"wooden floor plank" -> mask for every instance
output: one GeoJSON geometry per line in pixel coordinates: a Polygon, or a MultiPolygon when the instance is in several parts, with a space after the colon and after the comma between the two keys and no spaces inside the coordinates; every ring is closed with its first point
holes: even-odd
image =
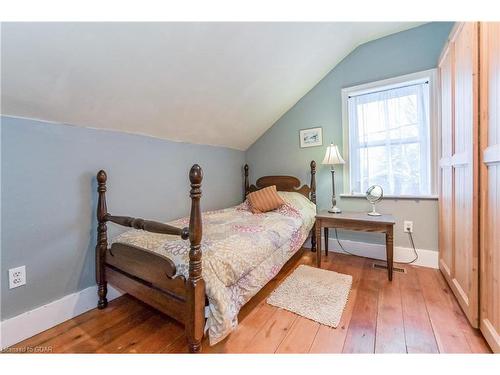
{"type": "Polygon", "coordinates": [[[319,328],[320,324],[316,322],[300,316],[298,316],[293,325],[286,336],[278,347],[275,353],[308,353],[310,349],[319,328]]]}
{"type": "Polygon", "coordinates": [[[407,274],[400,278],[400,285],[406,346],[408,353],[438,353],[438,348],[429,317],[417,274],[415,266],[406,266],[407,274]]]}
{"type": "Polygon", "coordinates": [[[462,331],[460,324],[448,302],[448,296],[451,292],[447,286],[440,285],[436,276],[438,271],[433,269],[423,268],[418,268],[417,271],[419,282],[421,286],[435,337],[440,352],[451,353],[470,353],[471,349],[462,331]]]}
{"type": "Polygon", "coordinates": [[[184,330],[182,326],[162,314],[155,314],[142,323],[133,327],[122,335],[115,338],[107,344],[100,346],[97,352],[102,353],[158,353],[166,346],[172,343],[179,337],[184,336],[184,330]]]}
{"type": "Polygon", "coordinates": [[[115,309],[107,310],[96,310],[99,314],[93,319],[89,319],[46,341],[44,345],[51,346],[54,353],[58,353],[71,352],[71,348],[73,343],[85,341],[87,339],[107,329],[114,324],[130,318],[130,315],[142,310],[144,308],[142,303],[128,296],[121,297],[127,299],[127,303],[124,305],[115,309]]]}
{"type": "Polygon", "coordinates": [[[358,288],[362,273],[365,258],[359,257],[349,257],[340,255],[335,257],[331,254],[328,259],[322,260],[322,267],[341,273],[350,274],[353,278],[353,282],[347,303],[338,326],[334,328],[324,325],[320,326],[310,349],[310,353],[341,353],[343,349],[349,325],[357,296],[358,288]]]}
{"type": "MultiPolygon", "coordinates": [[[[468,326],[466,328],[462,328],[472,353],[482,353],[480,354],[492,353],[491,349],[482,335],[480,330],[473,328],[467,321],[464,323],[468,326]]],[[[465,315],[464,318],[465,320],[465,315]]]]}
{"type": "Polygon", "coordinates": [[[298,316],[293,313],[283,309],[277,309],[268,321],[264,325],[250,342],[243,350],[246,353],[274,353],[277,349],[285,337],[298,316]]]}
{"type": "Polygon", "coordinates": [[[143,308],[138,311],[130,315],[125,319],[121,319],[104,329],[96,330],[85,332],[77,339],[70,342],[64,350],[75,353],[93,353],[99,350],[97,348],[103,347],[135,327],[139,326],[155,314],[157,313],[151,308],[147,309],[143,308]]]}
{"type": "Polygon", "coordinates": [[[406,346],[401,299],[400,283],[400,279],[406,275],[394,272],[392,282],[386,279],[382,281],[382,283],[379,295],[376,332],[375,347],[375,353],[406,353],[406,346]]]}
{"type": "Polygon", "coordinates": [[[363,271],[358,290],[356,300],[343,349],[343,353],[374,353],[375,349],[376,328],[378,308],[378,300],[382,277],[386,277],[386,273],[382,271],[373,269],[371,261],[367,260],[363,266],[363,271]]]}
{"type": "MultiPolygon", "coordinates": [[[[163,353],[181,354],[185,354],[189,353],[188,347],[186,342],[186,338],[185,336],[181,336],[177,338],[176,338],[173,343],[171,343],[164,347],[161,351],[163,353]]],[[[202,344],[206,346],[209,344],[207,343],[202,344]]]]}
{"type": "Polygon", "coordinates": [[[73,329],[77,328],[86,322],[94,320],[101,320],[104,314],[108,315],[112,313],[112,311],[117,310],[124,312],[133,302],[126,296],[122,296],[110,302],[105,311],[96,309],[94,309],[75,317],[52,328],[42,332],[32,337],[15,344],[13,347],[21,347],[50,346],[54,346],[54,340],[62,334],[66,334],[73,329]]]}
{"type": "Polygon", "coordinates": [[[203,351],[206,353],[243,353],[246,346],[247,347],[261,329],[277,310],[277,308],[268,304],[263,300],[253,311],[240,322],[236,330],[229,335],[225,340],[213,346],[205,345],[203,351]]]}
{"type": "Polygon", "coordinates": [[[435,276],[441,289],[445,292],[446,300],[459,324],[472,352],[477,353],[491,353],[491,350],[479,330],[472,327],[463,312],[458,302],[449,288],[444,277],[441,273],[436,271],[435,276]]]}
{"type": "MultiPolygon", "coordinates": [[[[269,294],[300,264],[314,264],[316,254],[306,251],[295,256],[274,279],[243,307],[239,315],[239,327],[227,338],[217,345],[209,347],[207,336],[203,341],[203,352],[209,353],[276,352],[391,352],[402,351],[401,340],[401,314],[403,325],[406,350],[411,353],[457,352],[490,352],[480,333],[469,325],[455,298],[439,271],[406,265],[408,274],[395,274],[395,283],[388,284],[386,271],[372,269],[373,260],[333,253],[323,259],[322,268],[353,275],[353,286],[338,328],[330,328],[265,303],[269,294]]],[[[15,345],[18,349],[28,346],[51,346],[54,352],[188,353],[183,326],[132,297],[125,295],[113,301],[103,310],[94,309],[15,345]]]]}
{"type": "Polygon", "coordinates": [[[184,326],[177,322],[173,321],[157,328],[155,332],[137,343],[130,352],[133,353],[162,353],[177,340],[185,340],[185,331],[184,326]]]}

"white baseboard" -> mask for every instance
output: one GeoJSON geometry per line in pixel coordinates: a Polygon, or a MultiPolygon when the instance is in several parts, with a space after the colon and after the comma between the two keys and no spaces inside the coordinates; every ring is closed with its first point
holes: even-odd
{"type": "MultiPolygon", "coordinates": [[[[386,260],[386,250],[385,245],[347,240],[340,240],[344,249],[356,255],[378,259],[382,260],[386,260]]],[[[416,249],[419,258],[412,264],[414,265],[438,269],[439,267],[439,255],[437,251],[422,249],[416,249]]],[[[414,259],[414,252],[412,248],[394,246],[394,262],[408,262],[414,259]]],[[[339,253],[344,253],[340,247],[336,239],[329,238],[329,251],[333,251],[339,253]]],[[[303,246],[310,248],[310,238],[303,246]]],[[[324,252],[324,237],[322,237],[322,248],[324,252]]]]}
{"type": "MultiPolygon", "coordinates": [[[[93,286],[83,290],[63,297],[55,301],[49,303],[1,322],[0,323],[0,349],[4,349],[19,342],[46,330],[96,307],[97,303],[97,286],[93,286]]],[[[108,292],[107,297],[110,302],[124,293],[108,285],[108,292]]]]}

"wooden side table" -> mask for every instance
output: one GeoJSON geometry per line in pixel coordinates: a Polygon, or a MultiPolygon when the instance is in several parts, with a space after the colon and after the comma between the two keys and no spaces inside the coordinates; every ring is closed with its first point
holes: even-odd
{"type": "Polygon", "coordinates": [[[370,216],[366,213],[354,212],[345,212],[338,214],[329,213],[327,210],[322,210],[316,216],[316,222],[315,226],[316,234],[316,252],[317,266],[321,267],[321,229],[324,228],[325,240],[325,252],[328,256],[328,228],[335,228],[358,231],[373,232],[386,233],[386,251],[387,257],[388,279],[392,282],[393,268],[393,229],[395,222],[393,215],[370,216]]]}

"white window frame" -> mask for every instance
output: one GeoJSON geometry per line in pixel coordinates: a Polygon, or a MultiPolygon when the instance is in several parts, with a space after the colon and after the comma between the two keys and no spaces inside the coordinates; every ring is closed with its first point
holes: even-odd
{"type": "Polygon", "coordinates": [[[348,97],[382,90],[400,87],[429,80],[429,107],[430,161],[431,195],[383,195],[387,198],[406,199],[437,199],[438,187],[438,167],[437,163],[439,151],[439,111],[437,69],[431,69],[359,85],[343,88],[341,92],[342,100],[342,118],[343,140],[343,156],[346,162],[343,169],[344,193],[341,197],[364,197],[364,193],[353,193],[351,190],[350,170],[349,137],[349,126],[348,97]]]}

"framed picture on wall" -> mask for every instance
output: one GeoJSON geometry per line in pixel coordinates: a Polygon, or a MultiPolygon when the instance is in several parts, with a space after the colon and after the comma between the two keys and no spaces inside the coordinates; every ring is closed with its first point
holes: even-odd
{"type": "Polygon", "coordinates": [[[315,128],[303,129],[299,131],[300,144],[300,148],[305,148],[309,147],[322,146],[323,142],[322,141],[322,127],[317,127],[315,128]]]}

